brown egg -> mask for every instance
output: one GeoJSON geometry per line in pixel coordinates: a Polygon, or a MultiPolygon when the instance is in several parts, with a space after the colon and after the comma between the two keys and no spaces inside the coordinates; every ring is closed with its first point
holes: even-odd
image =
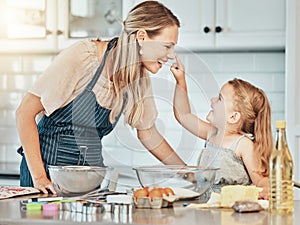
{"type": "Polygon", "coordinates": [[[160,192],[161,190],[162,196],[169,196],[169,192],[164,188],[159,188],[160,192]]]}
{"type": "Polygon", "coordinates": [[[167,188],[164,188],[164,192],[168,193],[168,195],[166,196],[175,195],[174,191],[172,191],[174,190],[169,187],[165,187],[167,188]]]}
{"type": "Polygon", "coordinates": [[[148,194],[149,192],[149,187],[147,186],[143,188],[147,191],[148,194]]]}
{"type": "Polygon", "coordinates": [[[160,188],[152,188],[154,189],[150,190],[148,195],[151,199],[158,198],[162,198],[163,196],[161,191],[160,188]]]}
{"type": "Polygon", "coordinates": [[[134,197],[136,198],[143,197],[147,197],[148,195],[148,189],[142,188],[141,189],[137,189],[134,193],[134,197]]]}

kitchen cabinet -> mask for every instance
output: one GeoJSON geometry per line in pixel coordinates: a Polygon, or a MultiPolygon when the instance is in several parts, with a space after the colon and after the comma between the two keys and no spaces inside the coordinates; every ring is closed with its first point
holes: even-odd
{"type": "Polygon", "coordinates": [[[20,184],[19,178],[12,177],[11,179],[9,176],[9,178],[1,176],[0,177],[0,186],[19,186],[20,184]]]}
{"type": "Polygon", "coordinates": [[[125,5],[130,5],[127,0],[121,1],[123,0],[60,0],[58,3],[58,49],[60,50],[75,42],[79,39],[92,37],[95,38],[99,37],[104,40],[111,38],[115,36],[119,36],[122,29],[122,20],[124,16],[122,16],[126,13],[122,10],[125,8],[125,5]]]}
{"type": "Polygon", "coordinates": [[[20,0],[0,0],[0,52],[13,52],[36,51],[36,52],[51,51],[56,48],[55,21],[55,15],[52,13],[56,11],[55,1],[39,0],[22,1],[20,0]]]}
{"type": "Polygon", "coordinates": [[[10,186],[14,185],[18,186],[20,183],[19,178],[20,180],[20,174],[19,170],[20,164],[18,163],[0,162],[0,186],[10,186]]]}
{"type": "MultiPolygon", "coordinates": [[[[280,0],[276,1],[270,0],[215,0],[190,0],[184,2],[180,0],[159,0],[164,4],[170,8],[175,15],[179,18],[181,25],[178,46],[184,49],[201,50],[244,49],[284,49],[285,41],[285,0],[280,0]]],[[[142,1],[135,1],[136,3],[142,1]]]]}
{"type": "MultiPolygon", "coordinates": [[[[119,35],[122,28],[122,22],[131,8],[142,0],[31,0],[27,1],[15,0],[0,0],[0,52],[32,52],[59,51],[80,39],[90,37],[99,37],[106,39],[119,35]]],[[[284,49],[285,41],[285,0],[274,1],[270,0],[190,0],[186,2],[179,0],[159,0],[171,9],[181,22],[178,48],[193,50],[230,50],[239,49],[248,50],[263,49],[284,49]]]]}
{"type": "Polygon", "coordinates": [[[222,48],[247,48],[251,49],[256,48],[277,48],[284,49],[285,43],[285,0],[279,0],[275,1],[271,0],[254,0],[250,1],[246,0],[215,0],[215,19],[216,17],[215,26],[215,46],[222,48]]]}
{"type": "Polygon", "coordinates": [[[106,39],[119,35],[122,28],[122,22],[123,8],[123,4],[128,5],[127,1],[117,0],[30,0],[26,1],[18,0],[0,0],[0,52],[56,52],[61,50],[79,39],[88,38],[95,38],[99,37],[106,39]]]}

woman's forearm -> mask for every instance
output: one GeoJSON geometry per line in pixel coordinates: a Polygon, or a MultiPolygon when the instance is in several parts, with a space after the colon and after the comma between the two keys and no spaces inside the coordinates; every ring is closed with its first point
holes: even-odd
{"type": "Polygon", "coordinates": [[[167,165],[186,165],[184,161],[180,158],[168,143],[165,139],[163,139],[160,144],[155,148],[151,150],[150,149],[151,154],[152,154],[163,163],[167,165]]]}
{"type": "Polygon", "coordinates": [[[17,126],[22,146],[26,159],[27,164],[29,168],[31,175],[33,179],[37,179],[46,175],[43,165],[43,164],[40,152],[39,139],[36,125],[35,120],[31,120],[23,118],[22,115],[18,115],[17,118],[17,126]]]}
{"type": "Polygon", "coordinates": [[[46,177],[46,173],[44,168],[42,159],[40,151],[40,147],[38,131],[35,119],[35,117],[42,108],[38,97],[34,96],[30,94],[27,94],[18,108],[16,112],[16,123],[20,139],[22,146],[31,175],[33,179],[38,179],[42,177],[46,177]]]}
{"type": "Polygon", "coordinates": [[[172,165],[185,165],[184,161],[180,158],[172,148],[167,142],[160,134],[157,130],[155,126],[154,126],[149,129],[145,130],[138,130],[138,137],[142,144],[158,159],[159,159],[162,163],[172,165]]]}

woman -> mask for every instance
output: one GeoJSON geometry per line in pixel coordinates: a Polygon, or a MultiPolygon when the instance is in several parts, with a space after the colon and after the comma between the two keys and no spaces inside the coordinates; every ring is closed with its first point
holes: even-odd
{"type": "Polygon", "coordinates": [[[20,168],[20,186],[33,186],[44,193],[55,192],[49,177],[47,165],[86,165],[103,166],[101,138],[112,131],[121,113],[123,113],[125,122],[137,129],[137,136],[142,143],[153,155],[166,164],[185,164],[159,133],[154,124],[157,115],[153,97],[151,97],[151,87],[148,72],[157,73],[163,63],[174,57],[174,47],[177,42],[180,23],[171,11],[158,2],[152,1],[146,1],[137,5],[131,10],[123,23],[124,27],[119,38],[115,38],[108,42],[99,40],[83,40],[61,52],[24,97],[16,112],[17,127],[22,145],[18,152],[23,156],[20,168]],[[35,118],[40,112],[45,114],[36,126],[35,118]]]}

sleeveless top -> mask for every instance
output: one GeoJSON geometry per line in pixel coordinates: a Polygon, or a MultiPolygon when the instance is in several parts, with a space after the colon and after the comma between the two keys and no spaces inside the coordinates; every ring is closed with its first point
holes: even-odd
{"type": "Polygon", "coordinates": [[[236,139],[230,148],[224,148],[216,145],[212,143],[207,140],[198,160],[198,165],[202,167],[218,168],[215,179],[214,183],[211,187],[207,192],[200,196],[202,202],[207,202],[209,199],[212,192],[220,193],[222,187],[228,185],[238,185],[236,184],[244,185],[248,185],[253,184],[251,180],[242,159],[235,155],[235,150],[241,138],[246,137],[252,139],[251,135],[242,135],[236,139]]]}
{"type": "MultiPolygon", "coordinates": [[[[120,116],[120,113],[113,124],[110,122],[109,117],[111,110],[104,108],[97,102],[95,94],[92,90],[102,72],[108,53],[116,44],[117,38],[114,38],[109,42],[101,63],[96,72],[93,78],[81,94],[80,94],[70,103],[54,112],[49,116],[44,115],[38,124],[38,129],[41,155],[48,178],[49,178],[48,165],[79,165],[104,166],[102,154],[102,146],[101,141],[102,137],[110,133],[116,124],[120,116]]],[[[24,153],[22,147],[17,150],[23,157],[20,168],[20,182],[21,186],[33,186],[32,180],[27,165],[24,153]]]]}

